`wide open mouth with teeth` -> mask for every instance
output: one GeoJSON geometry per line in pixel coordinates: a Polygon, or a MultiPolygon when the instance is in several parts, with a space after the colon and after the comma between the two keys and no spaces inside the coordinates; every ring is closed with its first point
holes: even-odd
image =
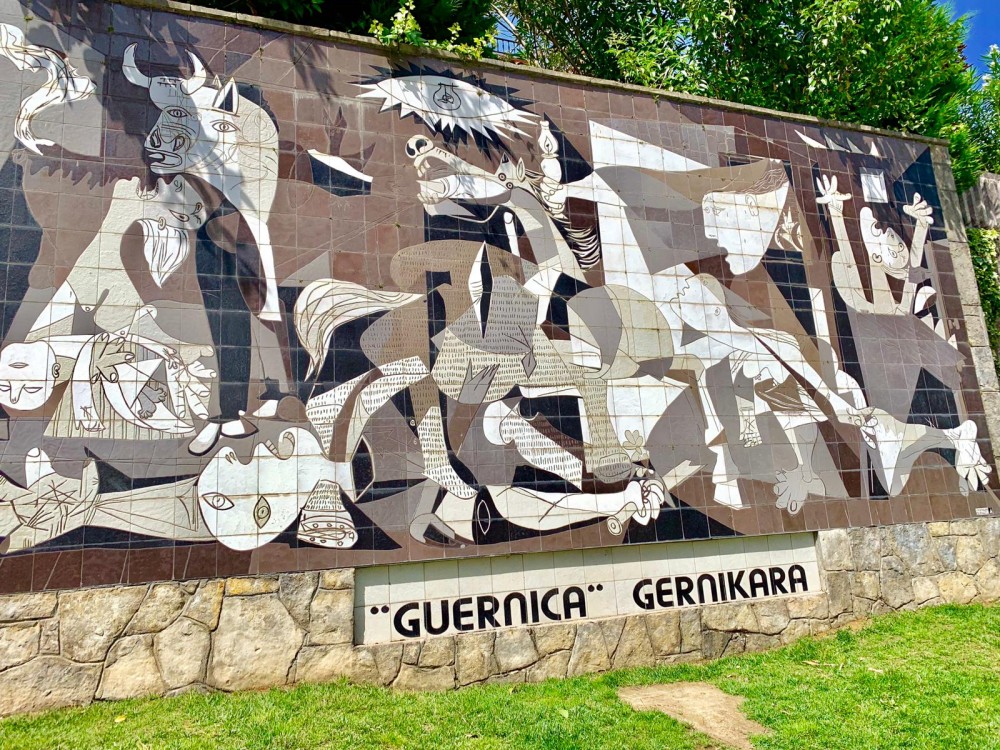
{"type": "Polygon", "coordinates": [[[512,185],[501,182],[496,175],[469,163],[457,156],[437,146],[423,136],[415,136],[407,142],[406,153],[412,160],[418,176],[418,198],[424,205],[435,205],[448,199],[493,205],[508,199],[512,185]]]}
{"type": "Polygon", "coordinates": [[[150,169],[155,172],[161,172],[165,170],[180,167],[183,163],[183,158],[178,154],[169,151],[153,150],[147,149],[146,153],[150,162],[150,169]]]}

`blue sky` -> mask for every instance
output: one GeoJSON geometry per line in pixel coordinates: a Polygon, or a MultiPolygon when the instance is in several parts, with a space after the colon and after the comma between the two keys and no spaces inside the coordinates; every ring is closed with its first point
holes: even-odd
{"type": "Polygon", "coordinates": [[[981,58],[991,44],[1000,44],[1000,0],[952,0],[943,3],[951,6],[955,10],[956,15],[967,14],[973,15],[968,46],[966,52],[967,59],[982,71],[981,58]]]}

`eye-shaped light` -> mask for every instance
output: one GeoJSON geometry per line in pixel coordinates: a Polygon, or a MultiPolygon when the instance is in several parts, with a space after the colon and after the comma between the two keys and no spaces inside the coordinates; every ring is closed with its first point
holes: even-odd
{"type": "Polygon", "coordinates": [[[211,507],[216,510],[223,511],[231,509],[234,507],[234,502],[224,495],[219,493],[210,493],[202,496],[201,499],[211,507]]]}
{"type": "Polygon", "coordinates": [[[254,520],[258,528],[263,528],[271,517],[271,509],[269,504],[264,496],[260,496],[257,503],[254,508],[253,513],[254,520]]]}

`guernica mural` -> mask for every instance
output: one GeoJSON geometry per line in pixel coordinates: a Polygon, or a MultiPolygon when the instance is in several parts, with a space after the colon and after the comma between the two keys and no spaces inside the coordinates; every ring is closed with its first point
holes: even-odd
{"type": "Polygon", "coordinates": [[[22,6],[4,0],[0,17],[2,325],[0,356],[0,584],[5,590],[376,563],[954,518],[997,510],[988,440],[927,144],[523,77],[497,69],[467,72],[441,60],[390,61],[369,50],[111,5],[22,6]]]}

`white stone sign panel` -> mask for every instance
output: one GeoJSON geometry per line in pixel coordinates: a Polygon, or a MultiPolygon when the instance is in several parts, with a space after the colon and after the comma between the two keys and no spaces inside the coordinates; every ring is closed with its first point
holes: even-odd
{"type": "Polygon", "coordinates": [[[450,634],[635,614],[649,611],[811,593],[822,589],[813,533],[739,538],[438,561],[359,569],[356,574],[355,643],[373,643],[408,640],[450,634]]]}

